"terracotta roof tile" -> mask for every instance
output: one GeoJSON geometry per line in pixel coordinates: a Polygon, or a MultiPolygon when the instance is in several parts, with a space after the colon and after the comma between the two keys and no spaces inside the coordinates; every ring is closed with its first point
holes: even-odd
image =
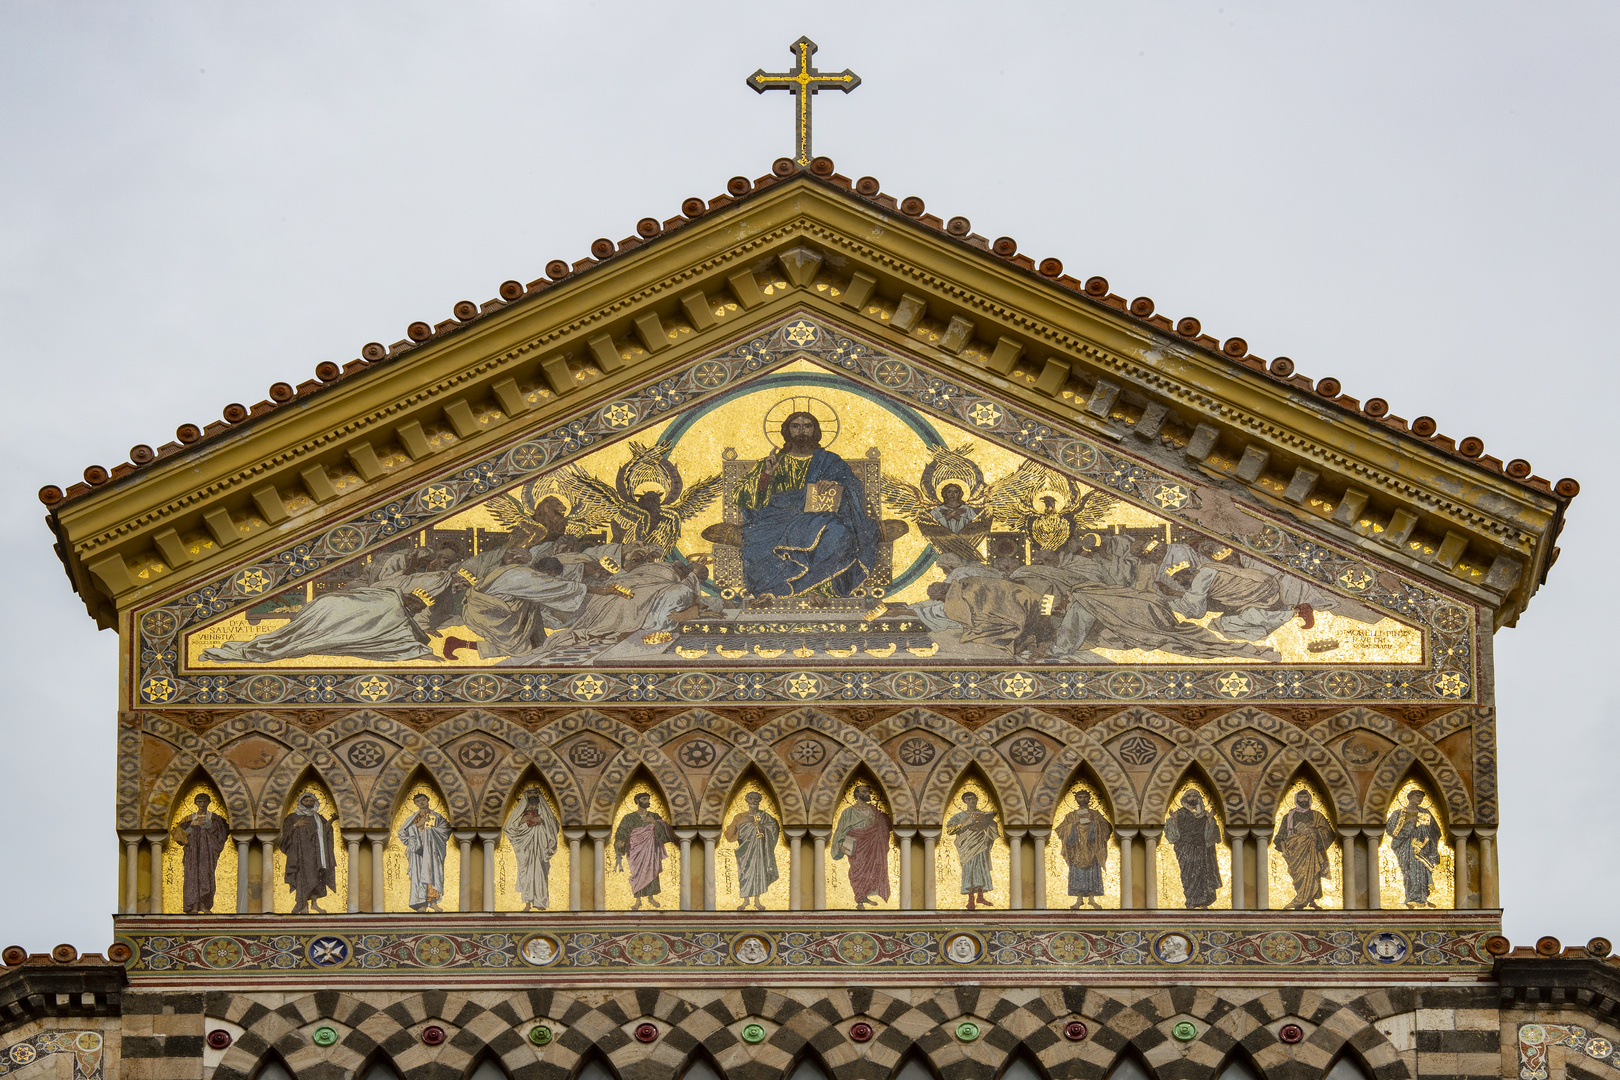
{"type": "Polygon", "coordinates": [[[1202,333],[1201,321],[1190,316],[1174,321],[1155,312],[1152,298],[1140,297],[1128,302],[1110,291],[1107,279],[1095,275],[1084,281],[1064,273],[1061,261],[1051,257],[1038,264],[1008,236],[991,241],[973,232],[967,218],[944,220],[926,211],[923,199],[913,195],[899,200],[883,192],[874,177],[854,181],[836,172],[831,159],[815,158],[808,170],[802,170],[790,158],[776,160],[771,173],[752,181],[739,175],[728,181],[727,192],[706,201],[694,196],[683,201],[681,214],[662,221],[649,217],[638,222],[638,236],[627,237],[616,244],[604,237],[592,243],[592,255],[570,263],[559,259],[546,264],[546,276],[522,285],[513,279],[502,284],[499,297],[478,304],[466,300],[455,305],[454,317],[434,324],[413,322],[404,338],[390,346],[368,343],[360,357],[341,366],[326,361],[317,366],[317,379],[297,384],[275,383],[268,400],[259,402],[233,423],[213,421],[200,430],[188,423],[176,431],[179,442],[166,443],[145,461],[125,462],[113,468],[99,484],[75,483],[64,490],[51,484],[39,489],[40,501],[52,509],[113,481],[272,412],[283,404],[303,398],[464,327],[487,315],[644,245],[707,214],[722,209],[789,178],[802,177],[901,215],[966,247],[984,251],[1082,299],[1121,312],[1158,331],[1175,335],[1227,363],[1239,365],[1297,390],[1315,393],[1328,403],[1409,436],[1534,489],[1569,500],[1579,493],[1580,485],[1569,477],[1553,483],[1533,473],[1529,463],[1517,458],[1504,466],[1498,457],[1483,454],[1483,442],[1472,437],[1458,441],[1437,432],[1433,419],[1424,416],[1411,423],[1388,413],[1388,403],[1377,397],[1364,403],[1341,393],[1338,379],[1313,380],[1295,373],[1292,359],[1280,356],[1269,364],[1250,353],[1244,337],[1221,339],[1202,333]]]}

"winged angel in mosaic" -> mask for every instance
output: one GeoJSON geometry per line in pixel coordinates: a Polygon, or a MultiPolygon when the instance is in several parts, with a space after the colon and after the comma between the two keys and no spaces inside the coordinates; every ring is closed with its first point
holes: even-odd
{"type": "Polygon", "coordinates": [[[564,469],[555,483],[559,492],[573,502],[568,533],[582,537],[608,529],[614,542],[655,545],[667,553],[680,538],[683,523],[710,506],[721,493],[722,477],[717,473],[686,485],[676,466],[667,459],[674,444],[665,440],[649,446],[630,441],[631,460],[620,468],[612,486],[588,474],[575,464],[564,469]]]}

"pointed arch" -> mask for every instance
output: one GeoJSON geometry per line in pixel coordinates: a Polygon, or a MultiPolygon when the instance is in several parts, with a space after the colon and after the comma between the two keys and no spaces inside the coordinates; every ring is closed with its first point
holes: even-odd
{"type": "Polygon", "coordinates": [[[573,1073],[572,1080],[620,1080],[618,1071],[613,1066],[610,1059],[598,1048],[593,1047],[580,1059],[577,1070],[573,1073]]]}
{"type": "Polygon", "coordinates": [[[703,1042],[697,1042],[685,1062],[676,1073],[677,1080],[724,1080],[725,1073],[703,1042]]]}
{"type": "Polygon", "coordinates": [[[1214,1074],[1214,1080],[1264,1080],[1264,1073],[1239,1043],[1233,1049],[1223,1064],[1214,1074]]]}
{"type": "Polygon", "coordinates": [[[1148,1063],[1134,1044],[1127,1043],[1121,1051],[1106,1076],[1104,1080],[1154,1080],[1156,1073],[1148,1063]]]}
{"type": "Polygon", "coordinates": [[[271,714],[260,712],[253,733],[286,747],[288,751],[266,780],[258,799],[258,828],[276,828],[281,823],[277,813],[286,802],[292,783],[307,767],[315,770],[333,799],[339,823],[345,828],[364,828],[364,808],[350,774],[331,750],[309,734],[271,714]]]}
{"type": "Polygon", "coordinates": [[[237,768],[208,742],[160,717],[152,717],[143,724],[143,734],[162,739],[174,748],[175,755],[146,792],[142,818],[144,829],[161,829],[170,815],[175,798],[197,770],[205,772],[220,798],[219,810],[227,819],[232,829],[252,829],[253,800],[250,792],[237,768]]]}
{"type": "Polygon", "coordinates": [[[856,829],[854,815],[860,814],[860,789],[866,789],[870,796],[865,800],[888,814],[893,825],[894,808],[881,784],[877,783],[869,769],[859,767],[848,772],[844,789],[839,794],[833,815],[834,830],[826,852],[824,878],[828,908],[853,909],[862,896],[873,897],[865,906],[889,909],[898,909],[900,871],[898,847],[891,834],[886,834],[872,821],[856,829]],[[856,893],[857,887],[865,890],[859,897],[856,893]]]}
{"type": "Polygon", "coordinates": [[[758,768],[751,766],[738,777],[722,813],[720,847],[716,860],[716,907],[721,910],[742,910],[749,900],[773,910],[788,910],[791,901],[789,872],[790,857],[784,814],[768,781],[758,768]]]}
{"type": "Polygon", "coordinates": [[[1119,883],[1120,845],[1114,830],[1121,826],[1117,810],[1110,804],[1108,789],[1097,780],[1087,761],[1077,761],[1070,772],[1057,804],[1050,813],[1053,829],[1045,849],[1045,866],[1035,866],[1035,873],[1045,875],[1049,907],[1061,907],[1061,898],[1069,897],[1073,906],[1119,907],[1118,884],[1109,895],[1110,866],[1114,867],[1113,880],[1119,883]]]}
{"type": "Polygon", "coordinates": [[[1272,821],[1278,810],[1278,798],[1284,786],[1301,763],[1308,763],[1320,782],[1321,793],[1331,800],[1336,820],[1352,821],[1359,817],[1360,795],[1354,783],[1338,758],[1324,746],[1315,730],[1303,730],[1271,713],[1257,708],[1242,708],[1221,716],[1201,730],[1202,736],[1212,744],[1222,743],[1230,737],[1247,730],[1266,740],[1283,744],[1270,757],[1259,780],[1250,795],[1247,819],[1232,818],[1234,826],[1264,825],[1272,821]]]}
{"type": "Polygon", "coordinates": [[[216,907],[227,912],[234,911],[238,886],[238,869],[236,853],[228,832],[222,837],[218,835],[218,819],[224,819],[228,830],[230,822],[220,811],[225,809],[221,797],[206,770],[198,765],[180,786],[169,817],[160,827],[171,839],[163,848],[159,886],[163,892],[163,911],[197,913],[211,911],[216,907]],[[194,849],[205,853],[214,842],[221,844],[211,866],[198,866],[204,873],[194,882],[198,888],[191,898],[196,906],[187,907],[187,856],[194,849]],[[192,820],[199,810],[214,816],[197,835],[188,830],[192,820]]]}
{"type": "Polygon", "coordinates": [[[1165,826],[1157,850],[1158,903],[1161,908],[1224,909],[1231,907],[1231,852],[1226,842],[1228,821],[1219,802],[1211,797],[1213,786],[1199,759],[1187,763],[1166,803],[1165,826]],[[1208,818],[1214,818],[1214,829],[1209,828],[1208,818]]]}
{"type": "Polygon", "coordinates": [[[629,771],[606,823],[610,831],[606,844],[599,844],[607,910],[640,910],[645,901],[650,907],[668,909],[678,907],[682,874],[688,872],[675,849],[675,837],[670,829],[672,814],[671,799],[651,771],[642,765],[629,771]],[[654,829],[655,823],[641,816],[642,826],[634,826],[632,816],[648,813],[655,815],[663,821],[663,829],[642,834],[652,847],[639,847],[636,828],[654,829]],[[644,881],[639,875],[653,873],[644,881]]]}
{"type": "Polygon", "coordinates": [[[696,814],[697,821],[707,827],[719,824],[746,772],[752,770],[759,774],[762,784],[770,791],[782,812],[784,824],[802,825],[807,823],[807,811],[802,790],[780,755],[737,726],[746,739],[734,739],[734,744],[712,773],[696,814]]]}
{"type": "Polygon", "coordinates": [[[695,827],[695,801],[685,777],[661,750],[641,740],[638,745],[625,748],[608,763],[598,780],[590,810],[591,826],[596,827],[610,826],[618,815],[618,808],[625,794],[635,783],[637,775],[643,775],[658,788],[667,808],[667,819],[676,827],[695,827]]]}
{"type": "Polygon", "coordinates": [[[465,1080],[513,1080],[498,1054],[487,1046],[469,1063],[469,1067],[465,1075],[465,1080]]]}
{"type": "Polygon", "coordinates": [[[402,1074],[389,1055],[379,1046],[373,1052],[352,1075],[353,1080],[402,1080],[402,1074]]]}
{"type": "Polygon", "coordinates": [[[1322,1076],[1324,1080],[1373,1080],[1374,1074],[1359,1058],[1353,1049],[1347,1045],[1322,1076]]]}
{"type": "Polygon", "coordinates": [[[833,1074],[819,1054],[810,1044],[806,1043],[801,1054],[789,1070],[784,1073],[786,1080],[832,1080],[833,1074]]]}
{"type": "Polygon", "coordinates": [[[1384,829],[1377,852],[1378,877],[1382,908],[1398,910],[1416,906],[1454,908],[1456,899],[1455,876],[1458,867],[1455,852],[1456,835],[1444,817],[1444,803],[1437,797],[1425,771],[1415,761],[1393,788],[1388,808],[1381,820],[1384,829]]]}
{"type": "Polygon", "coordinates": [[[365,809],[367,829],[386,828],[402,791],[409,786],[405,780],[419,771],[425,771],[432,779],[444,802],[446,815],[455,828],[472,828],[475,822],[473,798],[463,777],[439,747],[418,739],[406,744],[403,749],[388,761],[372,786],[371,795],[365,809]]]}
{"type": "Polygon", "coordinates": [[[1173,792],[1178,791],[1190,766],[1196,765],[1220,807],[1223,821],[1247,821],[1250,813],[1249,800],[1238,781],[1231,765],[1220,751],[1208,741],[1209,732],[1190,730],[1157,714],[1143,710],[1143,719],[1150,721],[1148,726],[1154,733],[1172,743],[1172,749],[1161,756],[1144,786],[1142,799],[1146,824],[1158,824],[1171,809],[1173,792]]]}
{"type": "MultiPolygon", "coordinates": [[[[312,901],[315,906],[332,905],[337,911],[347,895],[349,867],[343,836],[345,828],[335,801],[320,771],[312,764],[305,764],[287,787],[283,802],[273,813],[271,828],[279,833],[285,822],[306,795],[313,794],[317,802],[317,815],[331,821],[332,856],[336,885],[312,901]]],[[[290,914],[296,902],[291,889],[285,882],[287,856],[278,843],[274,851],[272,867],[265,875],[267,892],[274,912],[290,914]]]]}
{"type": "Polygon", "coordinates": [[[296,1080],[295,1076],[278,1051],[272,1047],[267,1049],[263,1058],[251,1074],[251,1080],[296,1080]]]}
{"type": "Polygon", "coordinates": [[[958,746],[945,754],[925,782],[918,803],[919,822],[929,824],[940,822],[947,803],[970,770],[977,772],[988,789],[992,791],[1006,817],[1002,824],[1026,825],[1028,821],[1028,804],[1024,790],[1004,758],[992,747],[980,744],[969,747],[958,746]]]}
{"type": "Polygon", "coordinates": [[[1010,904],[1010,847],[1006,837],[1006,810],[996,790],[975,760],[963,770],[937,818],[943,830],[935,849],[935,893],[938,909],[973,908],[983,905],[1002,910],[1010,904]]]}
{"type": "Polygon", "coordinates": [[[1357,706],[1333,716],[1312,728],[1312,732],[1324,745],[1339,736],[1358,729],[1370,731],[1395,744],[1377,763],[1373,779],[1361,800],[1363,824],[1374,824],[1381,820],[1394,791],[1415,760],[1429,775],[1433,788],[1443,796],[1449,821],[1469,827],[1475,822],[1475,805],[1470,791],[1453,764],[1424,733],[1410,728],[1377,711],[1357,706]]]}
{"type": "Polygon", "coordinates": [[[1257,867],[1257,872],[1267,873],[1274,882],[1286,883],[1284,888],[1271,888],[1268,899],[1274,909],[1298,909],[1309,906],[1333,909],[1348,907],[1344,893],[1345,848],[1336,826],[1335,808],[1325,795],[1319,779],[1309,762],[1301,761],[1283,788],[1276,807],[1274,831],[1266,867],[1257,867]],[[1328,832],[1326,851],[1321,850],[1319,815],[1326,819],[1328,832]],[[1294,816],[1299,811],[1310,811],[1302,818],[1294,816]],[[1289,829],[1284,824],[1291,821],[1298,827],[1289,829]]]}
{"type": "MultiPolygon", "coordinates": [[[[1037,825],[1051,825],[1061,816],[1060,805],[1063,794],[1072,786],[1074,775],[1083,765],[1094,773],[1110,804],[1111,820],[1124,823],[1136,823],[1139,817],[1138,798],[1124,771],[1094,734],[1033,708],[1019,710],[1020,721],[1017,726],[1028,726],[1044,732],[1065,745],[1045,764],[1042,775],[1029,795],[1030,821],[1037,825]]],[[[1007,717],[993,721],[994,737],[999,738],[1005,734],[1002,725],[1007,717]]]]}
{"type": "Polygon", "coordinates": [[[805,709],[778,719],[759,732],[762,740],[773,744],[789,732],[799,729],[814,730],[833,739],[844,747],[827,761],[808,799],[807,817],[812,825],[830,824],[841,795],[849,787],[848,778],[863,765],[883,792],[897,825],[916,825],[918,821],[917,803],[906,777],[897,764],[867,732],[862,732],[816,710],[805,709]]]}
{"type": "Polygon", "coordinates": [[[998,1073],[998,1080],[1049,1080],[1048,1074],[1035,1055],[1027,1047],[1019,1046],[1008,1058],[998,1073]]]}
{"type": "Polygon", "coordinates": [[[401,831],[425,808],[447,819],[453,828],[456,820],[448,811],[444,794],[437,784],[435,773],[420,763],[398,788],[395,800],[385,824],[389,839],[384,850],[385,880],[404,883],[403,891],[389,890],[385,898],[385,909],[389,911],[430,910],[456,910],[461,896],[462,875],[467,868],[461,865],[461,851],[453,836],[446,839],[442,861],[435,868],[432,849],[424,852],[425,862],[416,863],[424,871],[419,879],[412,876],[412,857],[399,837],[401,831]]]}
{"type": "Polygon", "coordinates": [[[939,1080],[939,1074],[922,1050],[913,1046],[901,1060],[891,1075],[890,1080],[939,1080]]]}

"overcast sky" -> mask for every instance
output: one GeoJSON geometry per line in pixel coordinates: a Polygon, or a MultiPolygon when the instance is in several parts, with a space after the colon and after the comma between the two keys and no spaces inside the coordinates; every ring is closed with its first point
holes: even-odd
{"type": "Polygon", "coordinates": [[[214,421],[226,403],[259,401],[274,380],[302,381],[321,360],[349,361],[365,341],[398,341],[410,321],[446,319],[458,299],[487,300],[504,278],[535,279],[550,258],[582,259],[596,236],[626,237],[641,216],[672,217],[685,197],[717,195],[733,174],[760,175],[793,147],[787,95],[756,96],[742,80],[758,67],[781,71],[799,33],[817,40],[823,70],[855,69],[864,82],[854,94],[817,98],[815,151],[944,217],[965,214],[984,236],[1013,235],[1033,257],[1058,256],[1072,275],[1104,274],[1120,296],[1150,295],[1167,316],[1196,315],[1216,338],[1241,334],[1259,356],[1291,355],[1302,374],[1339,377],[1352,397],[1384,396],[1400,416],[1434,415],[1445,434],[1482,436],[1490,453],[1581,481],[1556,568],[1518,627],[1497,635],[1502,889],[1510,938],[1620,936],[1616,896],[1616,563],[1600,537],[1617,522],[1615,484],[1606,474],[1617,275],[1615,55],[1620,7],[1610,3],[844,3],[710,7],[667,3],[56,3],[0,2],[0,326],[6,397],[3,552],[16,574],[0,649],[8,701],[0,722],[0,945],[105,947],[116,902],[114,809],[116,637],[95,630],[53,556],[36,490],[124,460],[132,443],[164,444],[180,423],[214,421]]]}

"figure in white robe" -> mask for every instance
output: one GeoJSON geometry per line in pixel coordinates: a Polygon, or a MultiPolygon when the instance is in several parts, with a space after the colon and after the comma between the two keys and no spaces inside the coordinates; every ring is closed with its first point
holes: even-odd
{"type": "Polygon", "coordinates": [[[504,830],[513,847],[517,863],[516,890],[524,901],[524,911],[534,909],[545,911],[549,906],[549,874],[551,861],[558,847],[559,822],[547,804],[540,789],[532,786],[525,793],[523,803],[512,810],[505,823],[504,830]]]}
{"type": "Polygon", "coordinates": [[[992,906],[984,894],[994,888],[992,875],[991,854],[995,843],[1002,835],[994,813],[978,809],[978,795],[970,791],[962,794],[963,810],[946,821],[946,834],[955,838],[960,866],[961,893],[967,896],[967,909],[974,910],[979,906],[992,906]]]}
{"type": "Polygon", "coordinates": [[[744,796],[748,809],[737,814],[727,826],[724,833],[725,839],[738,845],[735,850],[739,895],[742,901],[737,910],[746,910],[751,899],[758,910],[765,910],[762,897],[780,875],[775,849],[780,832],[780,823],[769,813],[761,809],[762,794],[751,790],[744,796]]]}
{"type": "Polygon", "coordinates": [[[409,906],[416,911],[443,911],[440,905],[444,887],[444,867],[451,828],[448,820],[431,809],[426,794],[417,794],[414,799],[417,810],[399,830],[399,837],[406,847],[410,888],[409,906]]]}

